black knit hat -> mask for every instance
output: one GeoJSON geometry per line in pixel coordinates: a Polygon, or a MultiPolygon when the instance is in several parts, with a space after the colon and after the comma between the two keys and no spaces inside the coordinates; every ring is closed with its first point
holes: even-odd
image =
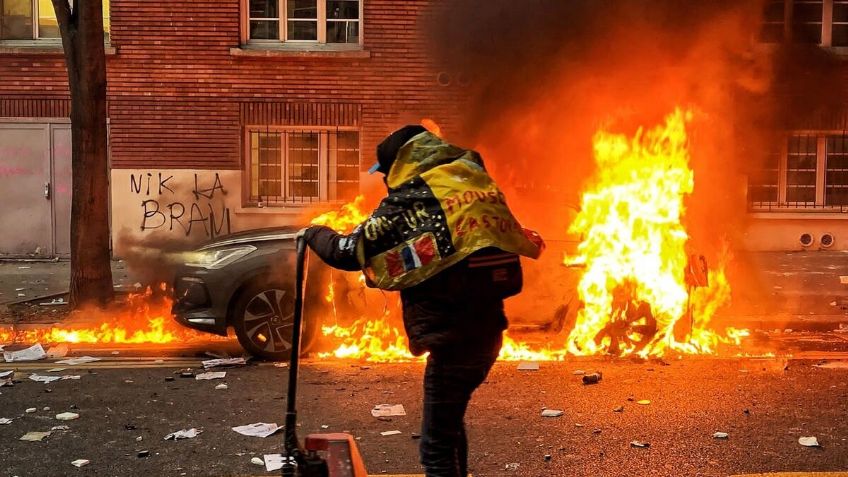
{"type": "Polygon", "coordinates": [[[407,125],[392,133],[377,146],[376,153],[378,162],[369,169],[369,173],[380,172],[387,175],[401,147],[413,137],[428,130],[421,125],[407,125]]]}

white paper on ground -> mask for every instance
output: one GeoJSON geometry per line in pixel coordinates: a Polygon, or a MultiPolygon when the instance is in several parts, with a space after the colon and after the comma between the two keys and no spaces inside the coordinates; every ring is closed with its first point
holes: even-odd
{"type": "Polygon", "coordinates": [[[18,439],[24,441],[38,442],[51,435],[52,431],[40,432],[32,431],[27,433],[18,439]]]}
{"type": "Polygon", "coordinates": [[[80,417],[79,414],[70,412],[62,412],[64,413],[57,414],[55,417],[57,420],[66,421],[78,419],[80,417]]]}
{"type": "Polygon", "coordinates": [[[81,467],[89,464],[90,462],[89,460],[85,459],[78,459],[73,461],[72,460],[71,464],[77,467],[81,467]]]}
{"type": "Polygon", "coordinates": [[[712,436],[716,439],[726,439],[729,437],[728,433],[724,432],[715,432],[712,436]]]}
{"type": "Polygon", "coordinates": [[[401,434],[401,431],[397,430],[392,430],[388,431],[384,431],[380,433],[383,436],[388,436],[401,434]]]}
{"type": "Polygon", "coordinates": [[[373,417],[405,416],[406,414],[405,410],[402,404],[390,405],[392,404],[379,404],[374,406],[374,408],[370,411],[373,417]]]}
{"type": "Polygon", "coordinates": [[[204,431],[194,428],[189,429],[184,429],[169,434],[165,436],[164,440],[173,440],[193,438],[204,431]]]}
{"type": "Polygon", "coordinates": [[[44,376],[36,374],[30,374],[29,379],[33,381],[45,383],[49,383],[60,380],[62,376],[44,376]]]}
{"type": "Polygon", "coordinates": [[[226,375],[226,371],[221,371],[219,372],[207,372],[199,374],[195,376],[196,380],[204,380],[223,379],[226,375]]]}
{"type": "Polygon", "coordinates": [[[80,356],[82,357],[77,357],[64,360],[56,361],[55,364],[76,365],[99,361],[102,359],[98,358],[89,356],[80,356]]]}
{"type": "Polygon", "coordinates": [[[65,370],[68,368],[53,368],[46,370],[46,372],[60,372],[65,370]]]}
{"type": "Polygon", "coordinates": [[[264,454],[264,461],[267,473],[268,472],[279,470],[283,467],[284,459],[281,454],[264,454]]]}
{"type": "Polygon", "coordinates": [[[6,418],[0,418],[0,425],[6,425],[11,423],[12,421],[12,419],[6,418]]]}
{"type": "Polygon", "coordinates": [[[46,354],[43,348],[40,344],[36,344],[21,351],[4,351],[3,355],[6,362],[31,361],[39,360],[45,358],[46,354]]]}
{"type": "Polygon", "coordinates": [[[0,379],[5,378],[11,376],[14,372],[14,370],[12,370],[8,371],[0,372],[0,379]]]}
{"type": "Polygon", "coordinates": [[[565,413],[561,410],[551,409],[544,409],[541,413],[542,418],[543,417],[559,417],[563,415],[565,413]]]}
{"type": "Polygon", "coordinates": [[[820,445],[817,440],[818,439],[814,436],[811,436],[807,437],[800,437],[798,441],[800,445],[808,447],[819,447],[820,445]]]}
{"type": "Polygon", "coordinates": [[[814,365],[814,367],[825,369],[848,369],[848,362],[842,361],[833,361],[835,362],[830,362],[814,365]]]}
{"type": "Polygon", "coordinates": [[[240,434],[247,436],[264,438],[270,436],[282,428],[275,423],[261,423],[261,422],[242,426],[232,427],[232,430],[240,434]]]}
{"type": "Polygon", "coordinates": [[[243,358],[239,357],[240,358],[224,358],[208,360],[202,361],[202,364],[205,369],[221,366],[232,366],[245,365],[247,361],[243,358]]]}
{"type": "Polygon", "coordinates": [[[519,370],[528,371],[532,371],[539,370],[540,366],[538,362],[522,362],[518,364],[517,369],[519,370]]]}

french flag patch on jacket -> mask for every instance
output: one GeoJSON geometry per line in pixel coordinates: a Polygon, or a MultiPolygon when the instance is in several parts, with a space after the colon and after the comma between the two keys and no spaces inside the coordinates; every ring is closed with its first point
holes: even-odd
{"type": "Polygon", "coordinates": [[[386,254],[386,265],[388,273],[391,277],[395,277],[429,264],[438,256],[438,252],[435,240],[432,234],[428,233],[415,240],[407,243],[391,252],[386,254]]]}

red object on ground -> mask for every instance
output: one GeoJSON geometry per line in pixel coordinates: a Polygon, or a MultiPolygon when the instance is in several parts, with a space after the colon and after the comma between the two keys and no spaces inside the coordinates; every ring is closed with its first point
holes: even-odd
{"type": "Polygon", "coordinates": [[[346,433],[330,433],[326,434],[310,434],[305,439],[305,447],[306,451],[325,452],[329,471],[329,477],[368,477],[366,469],[353,436],[346,433]]]}

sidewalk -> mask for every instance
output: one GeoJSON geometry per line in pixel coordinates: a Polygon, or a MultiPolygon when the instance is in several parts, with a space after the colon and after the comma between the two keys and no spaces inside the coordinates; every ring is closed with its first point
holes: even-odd
{"type": "MultiPolygon", "coordinates": [[[[0,261],[0,313],[6,304],[22,301],[37,299],[67,292],[70,276],[70,261],[0,261]]],[[[130,289],[135,282],[129,275],[124,263],[120,261],[112,261],[113,282],[118,289],[125,287],[130,289]]]]}

